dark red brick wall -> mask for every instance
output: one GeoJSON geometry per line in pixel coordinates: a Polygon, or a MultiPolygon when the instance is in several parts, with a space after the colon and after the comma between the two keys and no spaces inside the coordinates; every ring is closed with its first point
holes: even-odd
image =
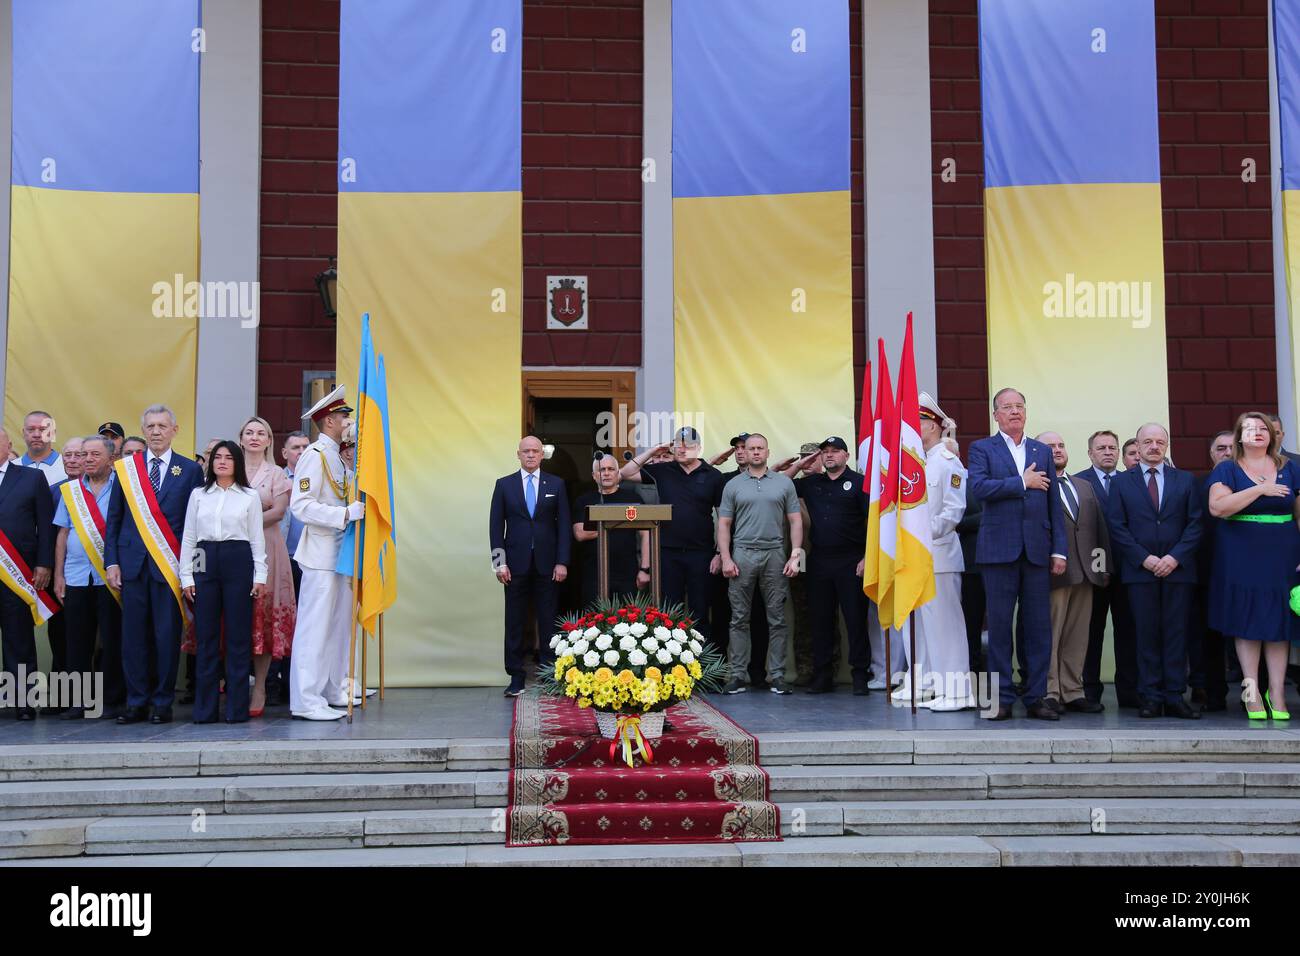
{"type": "Polygon", "coordinates": [[[641,361],[642,240],[641,212],[643,13],[641,0],[597,0],[584,4],[525,0],[523,68],[523,364],[528,365],[639,365],[641,361]],[[590,317],[588,332],[546,330],[546,276],[550,274],[588,275],[590,317]]]}
{"type": "Polygon", "coordinates": [[[303,371],[333,368],[335,364],[335,322],[327,318],[312,280],[337,252],[337,187],[336,172],[338,99],[339,0],[262,0],[263,49],[261,227],[260,273],[261,291],[258,398],[259,411],[279,433],[301,427],[303,371]]]}
{"type": "MultiPolygon", "coordinates": [[[[1196,469],[1206,468],[1204,440],[1249,406],[1276,407],[1269,182],[1267,0],[1157,0],[1157,50],[1170,404],[1174,460],[1196,469]],[[1255,158],[1258,177],[1254,185],[1241,182],[1241,160],[1255,158]]],[[[934,206],[939,386],[946,410],[960,421],[962,444],[987,433],[988,403],[983,247],[982,168],[976,0],[930,0],[934,206]],[[956,158],[958,176],[954,184],[940,181],[940,163],[944,157],[956,158]]]]}

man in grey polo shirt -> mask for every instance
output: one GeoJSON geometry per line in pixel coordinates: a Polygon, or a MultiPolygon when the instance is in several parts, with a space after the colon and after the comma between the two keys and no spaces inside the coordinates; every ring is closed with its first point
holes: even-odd
{"type": "Polygon", "coordinates": [[[768,688],[775,694],[790,694],[784,675],[788,626],[784,615],[790,579],[798,574],[803,560],[801,512],[794,484],[788,477],[767,469],[769,450],[765,437],[756,433],[748,436],[744,446],[748,464],[744,472],[725,485],[719,509],[717,541],[724,576],[729,579],[729,597],[732,610],[728,654],[731,681],[725,687],[726,694],[744,693],[751,651],[750,618],[753,595],[756,587],[765,605],[770,634],[766,665],[768,688]],[[784,553],[784,529],[788,520],[792,547],[788,561],[784,553]]]}

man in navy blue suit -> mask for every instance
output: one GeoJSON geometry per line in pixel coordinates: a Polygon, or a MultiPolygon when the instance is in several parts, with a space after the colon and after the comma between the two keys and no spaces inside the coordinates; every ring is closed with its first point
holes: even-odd
{"type": "Polygon", "coordinates": [[[556,622],[557,585],[566,579],[570,553],[570,509],[564,482],[556,476],[542,473],[543,447],[540,439],[529,435],[520,441],[517,452],[521,469],[497,480],[491,502],[489,535],[494,570],[499,581],[505,586],[505,668],[511,679],[505,696],[519,696],[525,688],[525,618],[529,596],[533,598],[542,667],[554,662],[549,642],[556,622]]]}
{"type": "MultiPolygon", "coordinates": [[[[9,461],[13,446],[6,432],[0,431],[0,530],[31,571],[31,584],[38,589],[49,587],[54,560],[53,503],[45,475],[36,467],[25,467],[9,461]]],[[[3,669],[15,683],[21,665],[29,676],[37,671],[37,659],[32,608],[7,586],[0,586],[0,646],[3,659],[3,669]]],[[[20,705],[15,713],[19,720],[33,720],[36,715],[35,708],[20,705]]]]}
{"type": "Polygon", "coordinates": [[[154,724],[171,723],[181,637],[184,622],[174,590],[147,546],[143,535],[149,535],[165,561],[169,552],[168,533],[179,543],[191,490],[203,484],[203,471],[194,460],[174,452],[170,446],[178,429],[174,413],[166,406],[154,405],[145,410],[141,425],[148,445],[145,451],[118,462],[118,469],[135,469],[142,456],[144,472],[136,483],[138,498],[126,480],[114,484],[105,521],[105,575],[110,586],[120,589],[122,601],[122,654],[128,704],[116,721],[122,725],[148,720],[154,724]],[[127,494],[145,510],[158,506],[152,522],[146,521],[143,532],[127,494]]]}
{"type": "MultiPolygon", "coordinates": [[[[1106,619],[1109,611],[1113,626],[1113,646],[1115,665],[1114,687],[1119,707],[1138,707],[1136,649],[1132,614],[1127,602],[1127,595],[1118,575],[1112,572],[1109,585],[1095,588],[1088,646],[1082,673],[1085,695],[1091,701],[1100,702],[1103,690],[1100,674],[1106,619]]],[[[1113,483],[1121,474],[1117,469],[1120,451],[1118,436],[1106,429],[1090,435],[1088,452],[1090,467],[1073,475],[1091,483],[1104,513],[1113,483]]]]}
{"type": "Polygon", "coordinates": [[[1201,713],[1184,700],[1188,662],[1186,640],[1196,576],[1196,555],[1202,532],[1202,504],[1198,483],[1190,472],[1179,471],[1166,461],[1169,439],[1167,428],[1150,422],[1137,431],[1140,462],[1120,475],[1107,502],[1113,543],[1119,555],[1119,572],[1128,594],[1136,626],[1139,717],[1170,716],[1195,720],[1201,713]]]}
{"type": "Polygon", "coordinates": [[[1012,684],[1013,617],[1018,603],[1026,665],[1024,701],[1029,717],[1057,721],[1060,715],[1043,701],[1051,655],[1051,634],[1049,573],[1059,575],[1066,570],[1067,544],[1055,469],[1049,447],[1025,435],[1026,407],[1025,397],[1015,388],[1002,388],[993,398],[993,416],[999,428],[998,434],[973,442],[969,450],[969,489],[984,505],[976,546],[986,596],[989,637],[988,670],[998,675],[999,708],[989,719],[1002,720],[1010,718],[1015,694],[1012,684]]]}

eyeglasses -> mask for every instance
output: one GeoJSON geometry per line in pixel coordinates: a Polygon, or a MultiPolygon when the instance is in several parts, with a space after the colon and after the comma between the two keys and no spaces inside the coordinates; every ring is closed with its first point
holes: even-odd
{"type": "Polygon", "coordinates": [[[1013,404],[1004,404],[999,406],[997,410],[1000,411],[1024,411],[1026,407],[1024,403],[1017,403],[1013,404]]]}

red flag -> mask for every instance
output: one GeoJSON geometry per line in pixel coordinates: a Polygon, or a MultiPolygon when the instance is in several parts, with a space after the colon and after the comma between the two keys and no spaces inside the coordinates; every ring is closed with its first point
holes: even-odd
{"type": "Polygon", "coordinates": [[[894,419],[893,396],[884,342],[881,338],[878,342],[879,379],[873,418],[871,444],[864,474],[870,499],[866,551],[864,557],[864,594],[878,603],[887,591],[892,578],[893,556],[893,539],[890,533],[882,540],[883,480],[888,468],[890,446],[885,443],[885,436],[892,431],[894,419]]]}
{"type": "Polygon", "coordinates": [[[865,367],[862,388],[862,398],[858,437],[857,462],[863,476],[863,492],[870,495],[870,473],[872,457],[871,453],[874,422],[873,406],[871,396],[872,372],[872,363],[868,360],[865,367]]]}

